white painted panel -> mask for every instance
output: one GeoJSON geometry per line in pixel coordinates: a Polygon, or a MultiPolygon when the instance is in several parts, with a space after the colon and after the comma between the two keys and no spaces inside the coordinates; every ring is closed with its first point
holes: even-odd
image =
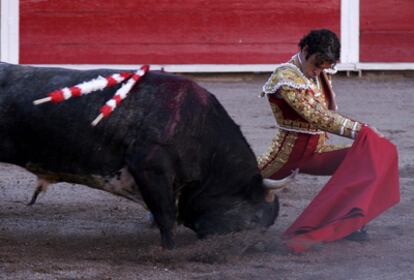
{"type": "Polygon", "coordinates": [[[1,46],[1,61],[18,64],[19,60],[19,0],[1,0],[1,36],[0,40],[1,46]]]}
{"type": "Polygon", "coordinates": [[[360,42],[359,38],[360,34],[360,0],[341,0],[341,63],[359,63],[359,52],[360,42]]]}

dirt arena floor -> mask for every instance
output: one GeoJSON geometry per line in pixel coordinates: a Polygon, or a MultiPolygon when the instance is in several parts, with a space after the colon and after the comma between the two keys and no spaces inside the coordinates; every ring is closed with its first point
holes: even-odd
{"type": "MultiPolygon", "coordinates": [[[[375,126],[397,145],[400,153],[401,203],[370,223],[368,227],[370,240],[366,242],[340,241],[319,246],[304,254],[296,255],[287,250],[280,236],[322,187],[328,178],[299,175],[297,180],[286,190],[279,193],[282,208],[277,222],[264,234],[252,232],[213,237],[200,242],[190,230],[180,227],[176,237],[177,249],[173,251],[160,250],[158,230],[148,227],[145,210],[138,205],[124,199],[83,186],[61,183],[51,186],[48,192],[39,197],[37,204],[31,207],[26,206],[35,187],[35,177],[21,168],[0,163],[0,279],[308,279],[413,279],[414,271],[414,159],[414,77],[413,73],[376,74],[364,73],[363,77],[339,75],[334,82],[340,112],[375,126]]],[[[213,75],[192,77],[217,96],[241,128],[255,152],[259,154],[264,152],[276,132],[272,115],[266,100],[256,97],[268,75],[213,75]]],[[[344,139],[333,138],[333,142],[348,142],[344,139]]]]}

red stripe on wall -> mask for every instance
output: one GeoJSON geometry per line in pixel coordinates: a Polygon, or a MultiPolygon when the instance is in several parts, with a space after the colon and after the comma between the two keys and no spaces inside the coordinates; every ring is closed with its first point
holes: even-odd
{"type": "Polygon", "coordinates": [[[340,0],[320,0],[317,5],[312,1],[240,1],[230,0],[216,1],[212,0],[176,1],[120,0],[112,1],[90,0],[86,1],[78,0],[67,1],[63,0],[20,0],[20,63],[35,64],[222,64],[245,64],[278,63],[288,60],[297,49],[297,43],[303,35],[313,28],[329,28],[339,35],[340,9],[340,0]]]}
{"type": "Polygon", "coordinates": [[[361,15],[360,26],[361,30],[360,35],[360,62],[410,62],[414,61],[414,0],[362,0],[360,9],[361,15]]]}

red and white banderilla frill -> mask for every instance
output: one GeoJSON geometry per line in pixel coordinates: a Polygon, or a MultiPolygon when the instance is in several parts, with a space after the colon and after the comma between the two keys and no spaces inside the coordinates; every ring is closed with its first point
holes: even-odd
{"type": "Polygon", "coordinates": [[[133,86],[136,84],[139,79],[147,73],[149,69],[149,65],[143,65],[139,70],[134,73],[128,72],[124,72],[118,73],[105,77],[100,76],[92,80],[81,83],[71,87],[67,87],[56,90],[48,94],[48,97],[36,100],[33,103],[37,105],[49,102],[58,103],[71,98],[89,94],[89,93],[111,87],[127,80],[116,92],[112,98],[106,102],[106,104],[100,108],[101,113],[98,116],[91,124],[95,126],[104,118],[108,117],[115,109],[128,95],[133,86]]]}

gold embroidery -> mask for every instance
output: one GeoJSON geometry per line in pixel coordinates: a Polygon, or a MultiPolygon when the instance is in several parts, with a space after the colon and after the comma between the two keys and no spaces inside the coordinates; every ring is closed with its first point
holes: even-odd
{"type": "Polygon", "coordinates": [[[268,94],[272,94],[276,93],[281,86],[287,85],[293,88],[302,89],[308,89],[312,87],[311,82],[302,75],[299,69],[295,65],[291,63],[286,63],[288,64],[283,64],[277,68],[275,70],[271,75],[263,87],[263,93],[268,94]]]}
{"type": "Polygon", "coordinates": [[[315,153],[322,153],[335,151],[351,147],[351,145],[349,144],[338,144],[334,145],[330,144],[325,144],[326,140],[325,134],[320,134],[317,146],[315,153]]]}
{"type": "MultiPolygon", "coordinates": [[[[324,90],[324,89],[321,85],[321,88],[317,91],[319,92],[315,92],[314,99],[322,104],[327,108],[328,108],[328,104],[326,98],[324,90]]],[[[318,76],[317,80],[318,79],[319,84],[322,84],[318,76]]]]}
{"type": "Polygon", "coordinates": [[[294,120],[289,120],[284,118],[282,112],[279,107],[275,104],[271,102],[270,101],[270,105],[276,121],[280,128],[284,128],[289,129],[293,128],[294,129],[303,130],[304,133],[309,132],[318,132],[321,131],[311,124],[307,122],[300,121],[294,120]]]}
{"type": "Polygon", "coordinates": [[[284,99],[294,110],[311,124],[321,130],[352,138],[352,130],[354,127],[357,133],[360,129],[362,124],[359,123],[344,117],[336,112],[328,110],[325,105],[318,101],[314,97],[303,90],[296,90],[285,86],[280,89],[279,93],[284,99]]]}
{"type": "Polygon", "coordinates": [[[290,60],[288,64],[284,64],[274,70],[271,76],[263,87],[263,92],[276,94],[279,98],[283,98],[294,110],[306,120],[301,122],[284,119],[280,109],[276,105],[272,105],[272,110],[278,124],[281,128],[290,128],[304,130],[304,133],[309,132],[316,132],[321,130],[330,132],[350,138],[354,138],[361,129],[361,124],[345,117],[335,112],[328,109],[326,97],[323,93],[323,87],[317,87],[317,82],[321,85],[321,81],[313,82],[311,79],[308,79],[300,72],[296,56],[290,60]],[[314,95],[307,91],[307,89],[312,89],[314,95]]]}
{"type": "Polygon", "coordinates": [[[266,152],[262,155],[258,157],[258,164],[261,171],[263,177],[266,178],[271,176],[276,173],[279,169],[285,165],[289,158],[293,149],[293,147],[297,138],[297,133],[291,132],[287,132],[283,131],[279,131],[278,135],[274,137],[270,146],[266,152]]]}
{"type": "Polygon", "coordinates": [[[320,149],[315,152],[319,153],[322,153],[335,151],[351,147],[351,145],[347,144],[339,144],[335,145],[330,144],[326,145],[325,145],[321,147],[320,148],[320,149]]]}

